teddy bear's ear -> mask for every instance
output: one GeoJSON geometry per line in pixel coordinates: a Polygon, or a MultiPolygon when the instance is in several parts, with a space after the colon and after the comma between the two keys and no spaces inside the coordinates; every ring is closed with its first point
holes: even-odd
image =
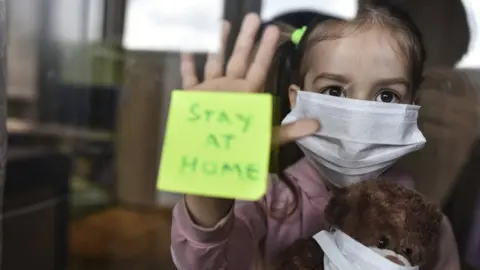
{"type": "Polygon", "coordinates": [[[344,219],[350,211],[350,208],[344,194],[338,194],[331,198],[325,210],[325,220],[332,226],[338,227],[342,227],[344,219]]]}

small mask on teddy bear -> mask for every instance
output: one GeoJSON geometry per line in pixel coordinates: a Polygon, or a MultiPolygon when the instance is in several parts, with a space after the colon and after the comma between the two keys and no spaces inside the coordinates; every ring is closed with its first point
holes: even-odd
{"type": "Polygon", "coordinates": [[[319,232],[311,238],[297,240],[281,255],[280,270],[348,270],[353,269],[384,270],[419,269],[435,251],[440,230],[443,216],[439,208],[425,200],[419,193],[392,182],[376,180],[370,180],[347,187],[330,200],[325,210],[325,219],[331,226],[332,230],[319,232]]]}

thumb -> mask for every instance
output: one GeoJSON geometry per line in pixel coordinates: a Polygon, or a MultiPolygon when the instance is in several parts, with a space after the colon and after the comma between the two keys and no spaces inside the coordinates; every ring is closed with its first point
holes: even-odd
{"type": "Polygon", "coordinates": [[[302,119],[289,124],[283,125],[278,127],[274,127],[273,131],[272,142],[272,147],[276,147],[296,140],[303,137],[311,135],[318,131],[320,128],[320,124],[318,120],[312,119],[302,119]]]}

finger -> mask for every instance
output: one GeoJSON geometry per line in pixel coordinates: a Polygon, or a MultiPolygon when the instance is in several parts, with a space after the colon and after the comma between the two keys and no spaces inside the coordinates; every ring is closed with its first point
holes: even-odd
{"type": "Polygon", "coordinates": [[[415,100],[415,104],[420,104],[418,105],[427,104],[431,104],[440,102],[444,102],[447,98],[451,97],[452,95],[439,90],[432,89],[426,88],[428,89],[423,89],[419,91],[416,93],[415,100]]]}
{"type": "Polygon", "coordinates": [[[222,76],[223,72],[224,57],[228,39],[231,27],[230,23],[225,20],[223,24],[221,45],[220,49],[218,53],[212,53],[208,55],[207,60],[205,66],[204,76],[205,80],[208,80],[220,77],[222,76]]]}
{"type": "Polygon", "coordinates": [[[270,66],[275,53],[280,34],[278,27],[274,26],[268,26],[263,35],[257,52],[253,62],[250,67],[246,77],[246,80],[250,82],[254,87],[255,91],[256,90],[262,89],[265,83],[270,66]]]}
{"type": "Polygon", "coordinates": [[[194,57],[193,55],[189,53],[184,53],[186,54],[182,54],[181,59],[181,68],[180,66],[182,81],[182,85],[183,89],[186,89],[191,88],[199,83],[198,80],[196,73],[194,57]]]}
{"type": "Polygon", "coordinates": [[[242,23],[242,25],[234,47],[234,49],[227,65],[226,73],[227,77],[236,78],[243,78],[247,71],[249,59],[256,35],[260,26],[261,21],[258,15],[253,13],[249,13],[251,14],[246,15],[242,23]]]}
{"type": "Polygon", "coordinates": [[[441,103],[445,103],[451,107],[462,107],[468,104],[476,104],[476,94],[473,93],[471,94],[455,95],[454,93],[448,92],[432,89],[421,89],[416,95],[415,99],[415,103],[421,105],[427,105],[441,103]]]}
{"type": "Polygon", "coordinates": [[[428,124],[432,124],[442,126],[446,129],[453,130],[461,134],[465,130],[469,130],[474,129],[478,124],[478,115],[475,111],[471,110],[466,110],[462,112],[450,111],[447,112],[433,109],[429,110],[421,109],[419,115],[419,119],[418,121],[421,128],[428,124]]]}
{"type": "Polygon", "coordinates": [[[423,106],[420,110],[420,116],[425,117],[425,116],[441,118],[450,117],[459,117],[464,118],[472,115],[476,115],[477,111],[477,107],[476,102],[474,97],[463,96],[459,97],[451,94],[433,90],[426,89],[419,92],[417,96],[416,104],[423,106]]]}
{"type": "Polygon", "coordinates": [[[303,119],[292,123],[278,127],[274,127],[273,133],[272,146],[280,146],[287,143],[294,141],[303,137],[311,135],[317,132],[321,128],[319,121],[312,119],[303,119]]]}

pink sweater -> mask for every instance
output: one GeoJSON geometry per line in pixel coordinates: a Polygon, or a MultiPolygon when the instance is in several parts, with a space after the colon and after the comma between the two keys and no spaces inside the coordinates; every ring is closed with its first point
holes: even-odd
{"type": "MultiPolygon", "coordinates": [[[[202,228],[194,224],[188,214],[183,199],[175,207],[173,213],[171,248],[173,259],[179,270],[246,270],[253,269],[257,262],[263,258],[269,261],[296,240],[303,237],[309,237],[326,228],[324,217],[324,209],[331,195],[322,183],[321,178],[315,170],[306,160],[302,159],[285,171],[286,175],[292,179],[300,192],[299,204],[295,212],[282,223],[267,213],[274,209],[285,209],[292,195],[286,186],[280,181],[276,175],[271,175],[269,190],[264,198],[256,202],[236,201],[233,210],[213,228],[202,228]]],[[[454,236],[448,220],[445,216],[437,260],[427,269],[442,270],[460,270],[458,253],[454,236]]],[[[392,173],[387,173],[384,178],[399,182],[413,188],[413,181],[407,175],[396,175],[392,173]]]]}

